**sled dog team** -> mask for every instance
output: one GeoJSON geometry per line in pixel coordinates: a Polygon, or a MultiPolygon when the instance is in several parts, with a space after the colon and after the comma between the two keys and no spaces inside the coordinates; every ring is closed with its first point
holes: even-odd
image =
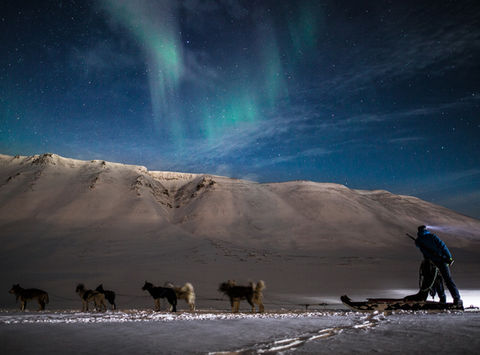
{"type": "MultiPolygon", "coordinates": [[[[183,286],[175,286],[168,282],[164,287],[156,286],[146,280],[141,290],[149,292],[154,300],[154,307],[155,311],[160,311],[160,299],[166,299],[170,306],[171,312],[176,312],[177,308],[177,300],[181,299],[185,300],[191,311],[195,311],[195,292],[192,284],[188,282],[183,286]]],[[[252,312],[255,312],[255,305],[258,305],[259,312],[264,312],[263,297],[263,291],[265,287],[264,281],[260,280],[256,284],[251,282],[246,286],[237,285],[234,281],[230,280],[220,284],[218,291],[223,293],[229,298],[232,312],[239,312],[240,300],[246,300],[252,308],[252,312]]],[[[92,304],[96,310],[103,311],[107,310],[105,299],[111,306],[112,310],[116,310],[115,296],[115,292],[110,290],[105,290],[102,283],[94,290],[86,289],[83,283],[79,283],[75,290],[82,302],[82,311],[89,311],[89,304],[92,304]]],[[[39,305],[39,310],[44,310],[49,301],[48,293],[42,290],[32,288],[30,289],[24,289],[18,284],[12,286],[9,292],[15,295],[17,302],[20,298],[20,309],[24,312],[27,301],[36,300],[39,305]]]]}

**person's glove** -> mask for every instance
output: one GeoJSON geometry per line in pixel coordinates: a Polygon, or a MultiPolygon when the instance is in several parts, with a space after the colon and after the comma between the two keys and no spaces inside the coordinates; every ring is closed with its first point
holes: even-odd
{"type": "Polygon", "coordinates": [[[454,262],[453,258],[445,258],[445,263],[450,266],[450,264],[451,266],[454,262]]]}

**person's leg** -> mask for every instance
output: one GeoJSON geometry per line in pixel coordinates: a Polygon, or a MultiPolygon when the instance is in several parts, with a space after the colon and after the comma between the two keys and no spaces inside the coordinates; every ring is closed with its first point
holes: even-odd
{"type": "Polygon", "coordinates": [[[461,300],[459,292],[451,276],[451,274],[448,265],[444,263],[440,263],[442,264],[437,265],[445,283],[454,301],[454,303],[459,303],[461,300]]]}
{"type": "Polygon", "coordinates": [[[443,284],[443,280],[441,274],[440,276],[440,272],[439,271],[437,277],[435,281],[434,289],[439,298],[439,301],[442,303],[446,303],[446,299],[445,290],[443,284]]]}

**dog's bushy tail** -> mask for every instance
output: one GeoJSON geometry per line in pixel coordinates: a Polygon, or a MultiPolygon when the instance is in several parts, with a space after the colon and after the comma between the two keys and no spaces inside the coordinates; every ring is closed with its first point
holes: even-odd
{"type": "Polygon", "coordinates": [[[195,310],[195,302],[196,296],[195,294],[193,285],[191,283],[187,282],[181,289],[186,295],[186,300],[190,307],[190,310],[193,311],[195,310]]]}
{"type": "Polygon", "coordinates": [[[263,280],[259,280],[256,286],[255,291],[261,291],[265,289],[266,287],[265,282],[263,280]]]}
{"type": "Polygon", "coordinates": [[[266,287],[265,282],[263,280],[259,280],[257,284],[255,285],[254,290],[255,295],[258,297],[266,287]]]}
{"type": "Polygon", "coordinates": [[[192,284],[188,282],[182,287],[181,286],[181,291],[185,292],[192,293],[194,292],[194,288],[192,284]]]}

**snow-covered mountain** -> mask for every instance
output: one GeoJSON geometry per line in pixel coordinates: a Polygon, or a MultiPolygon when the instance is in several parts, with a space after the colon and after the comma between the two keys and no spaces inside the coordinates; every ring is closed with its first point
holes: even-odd
{"type": "Polygon", "coordinates": [[[456,243],[465,245],[479,236],[480,222],[447,209],[410,196],[395,195],[383,190],[369,191],[350,189],[342,185],[304,181],[264,184],[218,176],[168,172],[148,171],[145,167],[98,161],[83,161],[64,158],[54,154],[45,154],[26,157],[0,155],[0,223],[7,224],[29,221],[51,225],[57,228],[83,228],[108,224],[113,225],[136,224],[139,229],[168,226],[194,236],[233,241],[248,245],[276,247],[334,248],[337,243],[358,246],[384,246],[403,241],[405,232],[415,233],[415,227],[424,224],[443,227],[447,239],[454,238],[456,243]]]}
{"type": "Polygon", "coordinates": [[[22,279],[33,281],[32,271],[48,273],[49,278],[68,279],[67,273],[81,274],[83,278],[108,279],[120,268],[124,274],[114,280],[142,278],[154,275],[159,264],[172,266],[159,280],[190,280],[195,277],[221,281],[222,277],[255,277],[263,274],[271,278],[276,269],[275,263],[281,261],[295,280],[297,272],[315,273],[333,257],[339,265],[378,264],[381,257],[415,260],[420,256],[404,233],[415,234],[417,225],[426,224],[441,228],[440,235],[453,249],[470,253],[480,250],[480,221],[410,196],[399,196],[380,190],[373,191],[353,190],[342,185],[304,181],[265,184],[211,175],[150,171],[143,167],[96,160],[84,161],[64,158],[54,154],[28,156],[0,156],[0,225],[2,276],[15,283],[22,279]],[[8,267],[18,262],[17,269],[8,267]]]}

